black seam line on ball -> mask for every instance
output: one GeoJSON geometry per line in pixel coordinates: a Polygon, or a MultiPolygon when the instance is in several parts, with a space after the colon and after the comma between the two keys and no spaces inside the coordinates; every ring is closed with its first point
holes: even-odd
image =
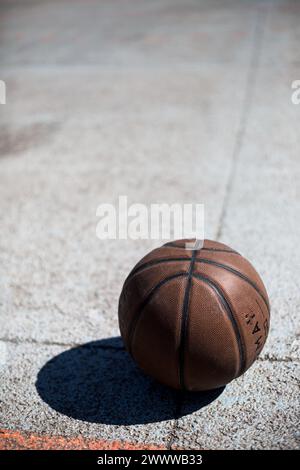
{"type": "MultiPolygon", "coordinates": [[[[217,252],[222,252],[236,254],[240,256],[242,256],[237,251],[229,249],[212,248],[204,247],[202,248],[201,248],[197,251],[202,251],[202,250],[206,251],[217,252]]],[[[185,249],[185,247],[184,246],[176,245],[171,242],[163,245],[165,247],[172,247],[176,248],[185,249]]],[[[186,251],[191,251],[191,249],[190,249],[186,251]]]]}
{"type": "Polygon", "coordinates": [[[260,290],[256,284],[244,274],[228,265],[221,263],[208,259],[203,259],[199,258],[195,260],[197,261],[195,262],[201,262],[215,266],[226,270],[239,277],[252,286],[260,296],[264,302],[267,308],[267,309],[269,313],[270,308],[269,304],[263,293],[260,290]]]}
{"type": "Polygon", "coordinates": [[[172,262],[191,261],[192,257],[179,257],[175,258],[161,258],[149,261],[133,269],[125,281],[125,283],[131,279],[133,275],[149,267],[155,266],[163,263],[172,262]]]}
{"type": "MultiPolygon", "coordinates": [[[[128,282],[135,274],[145,269],[158,265],[162,263],[187,261],[191,261],[193,257],[177,257],[175,258],[162,258],[151,260],[133,269],[130,273],[126,279],[124,284],[128,282]]],[[[239,275],[243,279],[253,286],[262,297],[268,308],[268,304],[262,293],[261,293],[256,285],[248,278],[244,275],[238,271],[225,264],[216,262],[212,260],[203,258],[205,259],[195,259],[196,262],[203,262],[211,264],[229,270],[233,273],[239,275]]]]}
{"type": "Polygon", "coordinates": [[[270,316],[270,312],[267,313],[269,313],[268,317],[267,314],[266,316],[260,304],[256,298],[255,301],[258,306],[264,320],[268,320],[269,316],[270,316]]]}
{"type": "Polygon", "coordinates": [[[190,293],[193,274],[194,265],[197,253],[197,249],[193,253],[190,264],[186,286],[184,296],[182,313],[180,333],[179,354],[179,377],[180,385],[181,389],[185,390],[184,369],[185,364],[184,363],[185,346],[189,314],[189,307],[190,293]]]}
{"type": "Polygon", "coordinates": [[[128,349],[130,354],[132,355],[132,346],[134,334],[138,323],[142,315],[144,309],[153,297],[159,290],[163,285],[177,278],[182,277],[188,276],[188,272],[178,272],[168,277],[163,279],[151,289],[139,307],[131,322],[129,329],[128,338],[128,349]]]}
{"type": "Polygon", "coordinates": [[[238,324],[232,309],[229,302],[226,297],[222,289],[210,278],[206,276],[201,275],[194,273],[193,276],[197,279],[201,280],[205,283],[209,285],[216,293],[222,304],[233,327],[235,334],[238,346],[239,352],[239,368],[238,372],[236,376],[237,377],[243,373],[245,368],[245,350],[241,333],[240,332],[238,324]]]}

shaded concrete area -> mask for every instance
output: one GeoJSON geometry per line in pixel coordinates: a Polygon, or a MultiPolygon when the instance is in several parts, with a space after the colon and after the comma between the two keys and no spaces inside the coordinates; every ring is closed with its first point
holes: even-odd
{"type": "Polygon", "coordinates": [[[209,0],[162,0],[70,1],[1,0],[0,5],[0,77],[7,85],[7,105],[0,105],[0,425],[5,431],[0,446],[41,446],[41,435],[49,445],[58,445],[57,436],[70,440],[65,447],[122,446],[158,446],[191,449],[299,448],[299,280],[299,218],[300,138],[297,129],[300,107],[291,103],[291,82],[299,78],[299,2],[284,0],[265,1],[209,0]],[[270,295],[272,314],[270,336],[259,360],[244,376],[228,385],[222,393],[192,396],[174,393],[141,374],[126,354],[118,337],[117,312],[118,296],[127,273],[146,252],[157,245],[154,241],[99,241],[95,235],[97,206],[103,202],[116,203],[120,194],[127,194],[129,202],[153,203],[196,202],[205,204],[206,237],[225,242],[249,258],[261,275],[270,295]]]}

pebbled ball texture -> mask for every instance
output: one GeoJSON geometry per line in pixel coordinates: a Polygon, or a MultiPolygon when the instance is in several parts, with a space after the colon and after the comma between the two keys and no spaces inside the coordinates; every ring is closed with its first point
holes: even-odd
{"type": "Polygon", "coordinates": [[[252,365],[261,351],[268,335],[270,314],[268,295],[261,279],[251,264],[238,253],[227,246],[218,242],[205,240],[202,248],[198,250],[185,250],[186,239],[166,244],[150,252],[133,269],[125,281],[119,301],[119,326],[126,348],[140,367],[147,373],[159,381],[171,387],[193,391],[214,389],[223,386],[242,374],[252,365]]]}

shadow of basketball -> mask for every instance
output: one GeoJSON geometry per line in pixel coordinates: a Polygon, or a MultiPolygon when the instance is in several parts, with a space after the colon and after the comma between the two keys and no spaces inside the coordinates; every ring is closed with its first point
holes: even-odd
{"type": "Polygon", "coordinates": [[[186,415],[209,404],[221,394],[224,388],[203,392],[178,392],[162,385],[143,374],[124,349],[121,337],[115,337],[88,343],[66,351],[54,357],[44,365],[38,374],[36,387],[40,397],[56,411],[73,418],[94,423],[101,423],[115,425],[121,425],[142,424],[173,419],[183,412],[179,410],[184,408],[186,415]],[[184,399],[184,406],[180,405],[184,399]]]}

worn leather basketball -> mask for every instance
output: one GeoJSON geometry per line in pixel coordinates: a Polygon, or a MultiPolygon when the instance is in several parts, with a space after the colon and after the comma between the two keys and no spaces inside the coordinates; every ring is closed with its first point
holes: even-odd
{"type": "Polygon", "coordinates": [[[213,389],[225,385],[245,372],[253,363],[263,348],[269,329],[270,310],[268,296],[262,280],[251,264],[241,255],[227,246],[218,242],[205,240],[202,248],[198,250],[185,250],[186,239],[166,244],[150,252],[135,266],[125,281],[119,302],[119,322],[121,334],[127,349],[140,367],[147,373],[161,382],[177,389],[184,389],[193,391],[213,389]]]}

